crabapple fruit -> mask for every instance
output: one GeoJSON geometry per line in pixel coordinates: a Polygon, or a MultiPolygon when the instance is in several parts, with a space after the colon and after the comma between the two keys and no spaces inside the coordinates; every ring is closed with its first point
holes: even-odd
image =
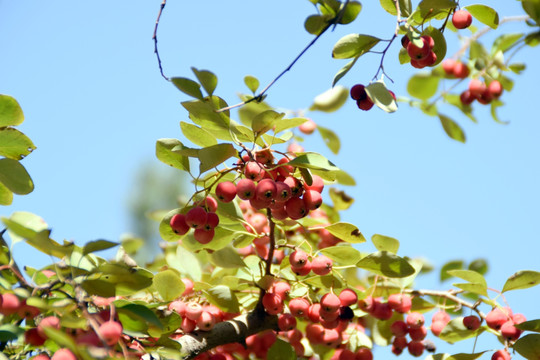
{"type": "Polygon", "coordinates": [[[244,200],[248,200],[253,198],[255,195],[256,186],[252,179],[242,179],[240,180],[239,180],[236,186],[237,191],[237,195],[240,199],[244,200]]]}
{"type": "Polygon", "coordinates": [[[468,11],[464,10],[458,10],[456,11],[455,11],[452,17],[452,24],[458,29],[464,29],[468,27],[472,24],[472,16],[468,11]]]}
{"type": "Polygon", "coordinates": [[[77,360],[76,356],[68,349],[66,348],[61,348],[56,351],[51,358],[51,360],[77,360]]]}
{"type": "Polygon", "coordinates": [[[322,296],[320,303],[321,305],[321,309],[323,309],[327,312],[336,312],[338,311],[341,304],[339,297],[332,293],[328,293],[322,296]]]}
{"type": "Polygon", "coordinates": [[[419,328],[423,326],[425,321],[424,317],[421,313],[417,312],[412,312],[407,315],[406,322],[407,324],[410,328],[415,329],[419,328]]]}
{"type": "Polygon", "coordinates": [[[405,313],[409,312],[412,306],[412,301],[411,297],[407,294],[401,294],[397,293],[395,294],[391,294],[388,298],[388,303],[391,308],[395,311],[401,313],[405,313]]]}
{"type": "Polygon", "coordinates": [[[187,233],[189,231],[190,227],[186,222],[186,216],[183,214],[175,214],[170,220],[170,225],[172,229],[175,233],[179,235],[183,235],[187,233]]]}
{"type": "Polygon", "coordinates": [[[296,317],[305,317],[307,316],[309,311],[310,305],[307,299],[303,298],[294,298],[289,301],[289,309],[292,315],[296,317]]]}
{"type": "Polygon", "coordinates": [[[323,255],[322,255],[313,259],[311,263],[311,269],[315,274],[320,275],[326,275],[331,272],[333,263],[332,260],[327,257],[323,255]]]}
{"type": "Polygon", "coordinates": [[[215,194],[219,201],[226,203],[231,202],[235,198],[237,194],[237,190],[236,186],[233,182],[229,181],[225,181],[220,183],[216,186],[215,194]]]}
{"type": "Polygon", "coordinates": [[[307,121],[303,123],[299,126],[299,130],[303,133],[307,135],[312,134],[315,130],[317,128],[317,124],[311,119],[308,119],[307,121]]]}
{"type": "Polygon", "coordinates": [[[471,315],[470,315],[463,318],[463,323],[466,328],[473,331],[474,330],[478,329],[480,326],[480,320],[477,316],[471,315]]]}
{"type": "Polygon", "coordinates": [[[186,214],[185,220],[188,225],[192,228],[196,229],[201,228],[203,228],[207,221],[207,213],[205,209],[197,206],[189,210],[186,214]]]}
{"type": "Polygon", "coordinates": [[[355,304],[358,300],[358,297],[355,291],[351,289],[347,288],[344,288],[340,293],[338,297],[339,297],[342,306],[351,306],[355,304]]]}
{"type": "Polygon", "coordinates": [[[99,332],[101,336],[107,345],[111,346],[116,344],[120,338],[122,334],[123,329],[120,323],[115,321],[109,320],[100,325],[99,332]]]}

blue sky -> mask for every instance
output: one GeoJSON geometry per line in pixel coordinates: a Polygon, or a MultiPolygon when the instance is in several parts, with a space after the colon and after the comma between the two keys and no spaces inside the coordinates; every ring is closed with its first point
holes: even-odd
{"type": "MultiPolygon", "coordinates": [[[[38,149],[23,161],[37,187],[30,196],[17,196],[12,206],[0,209],[3,217],[19,209],[41,215],[53,229],[53,239],[72,239],[79,243],[99,238],[117,240],[130,230],[126,208],[133,193],[134,177],[141,164],[154,161],[155,140],[165,137],[182,138],[178,123],[188,119],[179,102],[189,99],[161,78],[153,51],[152,33],[160,1],[0,1],[0,92],[17,98],[27,117],[21,128],[34,142],[38,149]]],[[[507,105],[498,112],[508,125],[496,124],[485,109],[477,109],[478,124],[450,111],[446,112],[463,126],[469,139],[465,145],[448,139],[437,120],[401,104],[398,112],[390,115],[376,109],[363,113],[350,101],[335,114],[307,113],[319,124],[333,129],[342,139],[340,155],[331,154],[316,134],[306,139],[305,148],[323,153],[355,177],[358,186],[343,189],[357,201],[342,218],[357,225],[367,238],[378,232],[401,240],[400,255],[427,257],[435,265],[459,258],[469,261],[481,257],[489,260],[488,284],[500,290],[508,276],[521,269],[539,270],[538,226],[540,211],[539,123],[535,105],[540,68],[536,60],[538,48],[526,48],[514,58],[529,64],[522,76],[511,75],[516,81],[514,90],[501,98],[507,105]]],[[[165,73],[170,76],[192,76],[190,66],[215,72],[219,79],[217,93],[231,104],[237,102],[237,93],[247,92],[242,80],[245,75],[257,76],[264,85],[273,79],[313,37],[303,30],[303,20],[314,11],[309,1],[209,1],[199,2],[169,1],[158,34],[165,73]]],[[[349,33],[369,33],[388,39],[394,30],[394,19],[367,0],[357,22],[328,33],[269,91],[268,102],[275,106],[295,110],[308,108],[314,96],[329,88],[335,73],[347,62],[331,59],[331,47],[340,37],[349,33]]],[[[386,57],[385,68],[395,82],[386,84],[399,95],[406,96],[406,81],[415,70],[397,63],[397,42],[386,57]]],[[[530,318],[538,318],[537,301],[540,287],[508,293],[509,305],[530,318]]],[[[358,83],[368,83],[377,70],[379,55],[366,55],[341,83],[348,87],[358,83]]],[[[40,267],[52,261],[20,245],[15,250],[20,263],[40,267]]],[[[503,16],[523,14],[519,1],[489,2],[503,16]]],[[[420,287],[447,288],[450,284],[438,285],[435,273],[418,282],[420,287]]],[[[507,32],[524,31],[522,25],[506,24],[500,29],[507,32]]],[[[451,353],[471,351],[472,343],[448,349],[451,353]]],[[[449,55],[459,48],[457,37],[450,35],[449,55]]],[[[374,249],[368,244],[361,249],[374,249]]]]}

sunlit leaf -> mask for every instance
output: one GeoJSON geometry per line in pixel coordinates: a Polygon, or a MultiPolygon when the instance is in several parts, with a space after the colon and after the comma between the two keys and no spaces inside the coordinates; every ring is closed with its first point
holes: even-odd
{"type": "Polygon", "coordinates": [[[192,70],[196,76],[200,83],[208,94],[209,95],[211,96],[216,88],[218,80],[215,74],[207,70],[199,70],[193,67],[192,66],[192,70]]]}
{"type": "Polygon", "coordinates": [[[24,121],[24,117],[23,112],[19,104],[16,99],[11,96],[5,95],[0,94],[0,127],[20,125],[24,121]]]}
{"type": "Polygon", "coordinates": [[[168,165],[184,171],[189,171],[189,161],[188,157],[181,155],[177,152],[173,152],[173,148],[178,147],[178,146],[183,147],[183,144],[179,140],[175,139],[168,139],[164,138],[160,139],[156,142],[156,155],[158,159],[168,165]]]}
{"type": "Polygon", "coordinates": [[[328,247],[320,250],[321,253],[339,264],[344,266],[356,264],[362,257],[361,253],[357,250],[349,246],[331,246],[333,247],[328,247]]]}
{"type": "Polygon", "coordinates": [[[216,138],[210,133],[204,129],[193,124],[185,122],[181,122],[180,124],[182,132],[186,138],[196,145],[204,147],[212,146],[217,144],[216,138]]]}
{"type": "Polygon", "coordinates": [[[451,320],[443,329],[439,337],[440,339],[448,342],[452,344],[459,341],[475,337],[482,333],[485,330],[483,326],[474,331],[467,329],[463,324],[463,317],[458,317],[451,320]]]}
{"type": "Polygon", "coordinates": [[[36,148],[32,141],[24,134],[16,129],[11,127],[4,128],[0,128],[0,156],[4,156],[16,160],[20,160],[29,154],[36,148]]]}
{"type": "Polygon", "coordinates": [[[332,51],[332,56],[337,59],[343,59],[357,57],[361,56],[364,54],[376,45],[377,45],[380,40],[379,38],[370,35],[356,34],[350,34],[345,36],[338,40],[334,47],[332,51]]]}
{"type": "Polygon", "coordinates": [[[414,274],[415,270],[406,260],[394,254],[384,251],[379,251],[371,254],[363,258],[357,263],[357,267],[364,269],[376,274],[392,278],[402,278],[414,274]]]}
{"type": "Polygon", "coordinates": [[[481,4],[477,4],[473,5],[470,5],[463,8],[469,11],[474,18],[493,29],[497,28],[499,24],[499,16],[497,12],[492,8],[488,6],[481,4]]]}
{"type": "Polygon", "coordinates": [[[444,130],[449,137],[457,141],[464,143],[466,142],[466,137],[464,132],[461,128],[457,123],[447,116],[439,113],[438,115],[444,130]]]}
{"type": "Polygon", "coordinates": [[[277,338],[275,342],[271,346],[268,351],[266,358],[268,360],[296,360],[297,358],[296,354],[293,348],[289,343],[277,338]]]}
{"type": "Polygon", "coordinates": [[[209,302],[226,312],[236,313],[240,311],[238,300],[235,295],[228,286],[224,285],[219,285],[203,291],[206,296],[209,302]]]}
{"type": "Polygon", "coordinates": [[[290,161],[288,164],[295,167],[318,170],[329,171],[335,171],[339,170],[335,165],[323,156],[317,153],[305,153],[290,161]]]}
{"type": "Polygon", "coordinates": [[[199,169],[201,173],[203,173],[219,165],[229,158],[237,155],[237,151],[232,144],[218,144],[212,146],[203,148],[199,150],[199,155],[200,165],[199,169]]]}
{"type": "Polygon", "coordinates": [[[340,239],[349,243],[362,243],[366,241],[366,240],[362,234],[356,226],[352,224],[343,222],[338,222],[325,227],[330,233],[340,239]]]}
{"type": "Polygon", "coordinates": [[[24,167],[19,161],[7,158],[2,158],[0,161],[0,183],[1,183],[12,192],[16,194],[23,195],[27,194],[33,191],[34,187],[33,181],[28,173],[24,167]]]}
{"type": "Polygon", "coordinates": [[[316,96],[313,103],[310,108],[311,111],[315,111],[332,112],[337,111],[348,100],[349,92],[347,88],[338,85],[328,90],[323,93],[316,96]]]}
{"type": "Polygon", "coordinates": [[[522,356],[527,359],[540,359],[540,334],[528,334],[523,336],[515,342],[513,348],[522,356]]]}
{"type": "Polygon", "coordinates": [[[412,96],[423,100],[427,100],[436,94],[437,92],[440,78],[431,74],[430,72],[422,72],[414,74],[409,80],[407,87],[408,92],[412,96]]]}
{"type": "Polygon", "coordinates": [[[388,252],[396,254],[399,248],[399,242],[397,239],[390,237],[378,234],[374,234],[371,239],[377,250],[382,251],[388,251],[388,252]]]}
{"type": "Polygon", "coordinates": [[[388,90],[383,82],[378,81],[371,83],[364,88],[369,97],[373,102],[377,106],[386,112],[395,112],[397,109],[397,104],[393,97],[388,90]]]}
{"type": "Polygon", "coordinates": [[[326,128],[319,125],[318,124],[317,129],[321,136],[323,140],[328,147],[334,154],[338,154],[341,146],[339,138],[335,132],[327,128],[326,128]]]}
{"type": "Polygon", "coordinates": [[[172,82],[179,90],[192,97],[202,100],[203,98],[202,92],[200,90],[200,85],[196,82],[187,78],[176,77],[171,79],[172,82]]]}
{"type": "Polygon", "coordinates": [[[532,287],[538,285],[540,282],[540,272],[529,270],[522,270],[524,271],[519,271],[514,274],[508,278],[503,287],[502,292],[513,290],[524,289],[532,287]]]}
{"type": "Polygon", "coordinates": [[[165,270],[159,272],[154,276],[153,281],[153,285],[156,289],[162,298],[166,301],[171,301],[182,295],[185,289],[185,285],[178,274],[172,270],[165,270]]]}

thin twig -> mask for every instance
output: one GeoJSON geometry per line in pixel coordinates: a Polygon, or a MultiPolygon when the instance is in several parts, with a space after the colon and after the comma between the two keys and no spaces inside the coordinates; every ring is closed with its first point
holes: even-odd
{"type": "Polygon", "coordinates": [[[216,112],[220,112],[227,111],[234,108],[240,107],[254,101],[261,102],[263,98],[266,93],[286,72],[290,71],[295,64],[307,51],[310,47],[314,45],[317,40],[333,25],[335,25],[340,21],[344,11],[349,1],[347,0],[344,5],[340,12],[330,21],[328,23],[318,35],[298,54],[292,62],[257,95],[247,100],[240,103],[216,110],[216,112]]]}
{"type": "Polygon", "coordinates": [[[153,35],[152,40],[153,38],[154,44],[154,53],[156,54],[159,68],[161,75],[165,80],[170,81],[170,79],[166,76],[165,76],[163,71],[162,64],[158,49],[158,45],[157,32],[159,24],[160,18],[164,9],[166,4],[166,0],[163,0],[160,6],[160,9],[157,17],[153,35]]]}

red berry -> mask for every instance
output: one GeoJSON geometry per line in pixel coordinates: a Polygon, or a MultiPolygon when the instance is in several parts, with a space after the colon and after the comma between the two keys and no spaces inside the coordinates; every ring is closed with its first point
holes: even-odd
{"type": "Polygon", "coordinates": [[[309,211],[306,207],[304,202],[302,198],[294,197],[290,199],[285,203],[285,210],[290,218],[294,220],[297,220],[307,215],[309,211]]]}
{"type": "Polygon", "coordinates": [[[254,181],[258,181],[261,180],[264,176],[265,171],[264,170],[260,163],[259,163],[255,161],[250,161],[245,164],[244,170],[244,174],[246,178],[254,181]]]}
{"type": "Polygon", "coordinates": [[[447,75],[454,76],[454,68],[456,64],[456,61],[452,59],[444,59],[441,64],[444,71],[447,75]]]}
{"type": "Polygon", "coordinates": [[[299,130],[303,133],[308,135],[313,133],[317,127],[317,125],[313,120],[309,119],[307,121],[303,123],[299,126],[299,130]]]}
{"type": "Polygon", "coordinates": [[[448,323],[440,320],[436,321],[434,321],[431,323],[431,327],[430,327],[433,334],[433,335],[438,336],[439,336],[442,331],[447,324],[448,323]]]}
{"type": "Polygon", "coordinates": [[[207,331],[211,330],[214,326],[215,324],[215,320],[214,316],[210,313],[206,311],[202,311],[201,315],[200,316],[197,320],[197,326],[200,330],[207,331]]]}
{"type": "Polygon", "coordinates": [[[230,202],[235,198],[237,193],[237,189],[235,184],[229,181],[225,181],[220,183],[216,186],[216,188],[215,193],[217,198],[222,202],[226,203],[230,202]]]}
{"type": "Polygon", "coordinates": [[[190,333],[194,331],[196,327],[197,323],[196,321],[192,320],[187,317],[182,318],[182,322],[181,327],[184,333],[190,333]]]}
{"type": "Polygon", "coordinates": [[[375,304],[375,302],[372,296],[367,296],[367,297],[358,301],[358,306],[362,311],[367,312],[369,313],[373,311],[375,304]]]}
{"type": "Polygon", "coordinates": [[[452,22],[454,26],[458,29],[464,29],[468,27],[472,24],[472,16],[468,11],[464,10],[457,10],[459,11],[455,11],[452,17],[452,22]]]}
{"type": "Polygon", "coordinates": [[[393,312],[388,303],[384,303],[377,301],[375,301],[373,311],[372,309],[371,315],[376,318],[380,320],[388,320],[393,316],[393,312]]]}
{"type": "Polygon", "coordinates": [[[291,330],[295,328],[297,323],[295,317],[291,314],[286,313],[288,314],[283,314],[279,315],[278,320],[278,326],[281,331],[287,331],[291,330]]]}
{"type": "Polygon", "coordinates": [[[279,203],[285,202],[290,199],[292,195],[292,191],[289,185],[288,186],[285,182],[277,181],[275,182],[276,188],[276,195],[274,198],[275,201],[279,203]]]}
{"type": "Polygon", "coordinates": [[[432,37],[426,37],[422,36],[421,39],[423,44],[421,48],[417,46],[412,42],[410,42],[407,46],[407,52],[411,59],[414,60],[419,61],[424,59],[428,56],[431,51],[430,42],[429,38],[430,39],[432,37]]]}
{"type": "Polygon", "coordinates": [[[312,175],[312,184],[310,185],[304,184],[304,189],[307,190],[313,190],[319,193],[322,193],[324,186],[324,182],[322,178],[320,176],[316,175],[312,175]]]}
{"type": "Polygon", "coordinates": [[[427,328],[423,326],[419,328],[409,328],[409,335],[412,341],[419,341],[424,340],[427,335],[427,328]]]}
{"type": "Polygon", "coordinates": [[[478,97],[482,95],[486,89],[486,85],[479,79],[471,79],[470,84],[469,82],[468,88],[471,94],[478,98],[478,97]]]}
{"type": "Polygon", "coordinates": [[[186,310],[186,305],[183,301],[179,300],[175,300],[170,303],[168,307],[169,310],[174,311],[184,318],[186,310]]]}
{"type": "Polygon", "coordinates": [[[367,99],[357,100],[357,106],[362,110],[366,111],[370,110],[373,106],[374,104],[370,98],[369,97],[365,98],[367,99]]]}
{"type": "Polygon", "coordinates": [[[512,313],[510,309],[506,308],[499,308],[497,307],[490,311],[485,317],[486,323],[491,329],[499,330],[504,323],[511,319],[512,313]]]}
{"type": "Polygon", "coordinates": [[[460,94],[460,100],[463,105],[469,105],[477,98],[468,90],[466,90],[460,94]]]}
{"type": "Polygon", "coordinates": [[[470,71],[469,70],[468,66],[464,64],[461,62],[456,62],[454,66],[454,68],[453,72],[455,77],[461,79],[466,78],[469,74],[470,71]]]}
{"type": "Polygon", "coordinates": [[[420,341],[412,341],[408,343],[407,347],[410,354],[416,357],[417,357],[421,356],[424,350],[424,346],[422,342],[420,341]]]}
{"type": "Polygon", "coordinates": [[[210,212],[208,213],[207,214],[207,221],[204,227],[205,230],[209,230],[213,229],[218,226],[219,222],[219,216],[214,212],[210,212]]]}
{"type": "Polygon", "coordinates": [[[189,302],[186,306],[185,312],[185,316],[189,319],[195,321],[197,321],[201,315],[203,311],[203,309],[201,305],[197,303],[193,302],[189,302]]]}
{"type": "Polygon", "coordinates": [[[473,331],[479,328],[481,323],[479,318],[478,317],[473,315],[470,315],[463,318],[463,323],[466,328],[473,331]]]}
{"type": "Polygon", "coordinates": [[[20,300],[18,298],[15,294],[10,293],[6,293],[2,295],[1,296],[2,301],[0,303],[0,313],[4,315],[9,315],[13,314],[17,312],[21,304],[20,300]]]}
{"type": "Polygon", "coordinates": [[[407,335],[408,333],[408,328],[407,324],[403,321],[399,320],[395,321],[394,321],[390,327],[390,331],[397,337],[403,337],[407,335]]]}
{"type": "Polygon", "coordinates": [[[493,80],[495,81],[490,82],[488,86],[488,91],[491,97],[494,98],[498,98],[502,95],[503,91],[503,89],[502,84],[497,80],[493,80]]]}
{"type": "Polygon", "coordinates": [[[338,311],[341,304],[339,297],[332,293],[328,293],[322,296],[320,303],[321,304],[321,308],[328,312],[336,312],[338,311]]]}
{"type": "Polygon", "coordinates": [[[200,229],[195,229],[194,233],[193,233],[195,240],[201,244],[207,244],[211,241],[213,240],[215,233],[214,229],[206,230],[208,229],[202,228],[200,229]]]}
{"type": "Polygon", "coordinates": [[[25,338],[25,343],[29,344],[33,346],[40,346],[44,344],[46,339],[39,334],[37,328],[31,328],[27,330],[26,331],[24,336],[25,338]]]}
{"type": "Polygon", "coordinates": [[[391,294],[388,298],[388,303],[391,308],[396,311],[400,313],[405,313],[409,312],[412,306],[412,300],[410,296],[406,294],[391,294]]]}
{"type": "Polygon", "coordinates": [[[170,220],[170,225],[172,229],[175,233],[179,235],[183,235],[187,233],[189,231],[190,227],[186,222],[186,216],[183,214],[175,214],[170,220]]]}
{"type": "Polygon", "coordinates": [[[281,281],[276,283],[275,283],[272,288],[274,293],[278,294],[282,299],[284,299],[288,297],[288,294],[291,288],[289,284],[289,283],[281,281]]]}
{"type": "Polygon", "coordinates": [[[410,43],[410,38],[409,40],[408,36],[404,35],[401,39],[401,43],[403,48],[407,49],[408,44],[410,43]]]}
{"type": "Polygon", "coordinates": [[[203,228],[207,221],[207,213],[205,209],[201,207],[194,207],[188,211],[185,218],[186,222],[190,227],[195,229],[199,228],[203,228]]]}
{"type": "Polygon", "coordinates": [[[116,344],[120,338],[123,330],[122,326],[119,322],[113,321],[107,321],[101,324],[99,328],[99,332],[107,345],[111,346],[116,344]]]}
{"type": "Polygon", "coordinates": [[[407,338],[404,336],[396,336],[393,341],[393,346],[402,350],[407,347],[408,343],[407,338]]]}
{"type": "Polygon", "coordinates": [[[367,98],[367,94],[365,90],[365,86],[360,84],[356,84],[358,85],[355,85],[351,88],[350,93],[351,98],[355,100],[363,100],[367,98]]]}
{"type": "Polygon", "coordinates": [[[284,304],[283,306],[283,301],[279,295],[272,293],[267,293],[263,296],[262,303],[267,313],[271,315],[277,315],[277,314],[282,312],[283,310],[284,304]]]}
{"type": "Polygon", "coordinates": [[[217,200],[210,196],[206,196],[205,199],[202,200],[197,203],[197,206],[199,206],[203,208],[208,212],[216,212],[217,210],[218,205],[217,200]]]}
{"type": "Polygon", "coordinates": [[[275,198],[277,193],[277,188],[274,180],[268,179],[264,179],[260,181],[256,187],[255,194],[255,198],[262,200],[271,200],[275,198]]]}
{"type": "Polygon", "coordinates": [[[307,317],[310,306],[309,301],[304,298],[295,298],[289,301],[289,309],[292,315],[296,316],[297,317],[307,317]]]}
{"type": "Polygon", "coordinates": [[[492,355],[491,360],[510,360],[511,358],[510,354],[504,349],[502,349],[497,351],[492,355]]]}
{"type": "Polygon", "coordinates": [[[303,193],[304,189],[301,182],[297,179],[291,176],[288,176],[282,181],[290,187],[291,191],[292,197],[300,197],[303,193]]]}
{"type": "Polygon", "coordinates": [[[288,165],[283,165],[289,163],[289,159],[285,157],[283,157],[278,161],[277,165],[282,165],[277,168],[280,175],[286,178],[286,177],[290,176],[290,173],[294,172],[294,168],[292,166],[288,165]]]}
{"type": "Polygon", "coordinates": [[[423,326],[425,321],[424,317],[421,313],[415,312],[411,312],[413,313],[408,314],[406,320],[407,323],[409,327],[415,329],[415,328],[419,328],[423,326]]]}
{"type": "Polygon", "coordinates": [[[45,333],[44,328],[50,327],[56,329],[60,329],[60,319],[54,316],[47,316],[41,320],[37,327],[39,335],[44,338],[47,338],[47,335],[45,333]]]}
{"type": "Polygon", "coordinates": [[[274,158],[270,149],[265,149],[255,152],[255,159],[258,163],[266,165],[266,164],[270,164],[272,163],[274,158]]]}
{"type": "Polygon", "coordinates": [[[513,321],[509,320],[501,325],[500,332],[501,330],[501,335],[506,339],[514,341],[518,339],[521,335],[522,331],[514,326],[515,325],[513,321]]]}
{"type": "Polygon", "coordinates": [[[355,291],[351,289],[347,288],[345,288],[340,292],[339,297],[342,306],[351,306],[357,302],[358,301],[358,297],[355,291]]]}
{"type": "Polygon", "coordinates": [[[76,356],[68,349],[64,348],[61,348],[55,352],[51,358],[51,360],[77,360],[76,356]]]}
{"type": "Polygon", "coordinates": [[[311,321],[315,323],[320,321],[320,316],[321,304],[319,303],[315,303],[310,306],[308,312],[308,317],[311,321]]]}
{"type": "Polygon", "coordinates": [[[355,360],[373,360],[373,355],[370,349],[368,348],[363,347],[358,349],[355,356],[355,360]]]}
{"type": "Polygon", "coordinates": [[[247,200],[252,199],[255,195],[256,186],[252,179],[242,179],[240,180],[239,180],[236,187],[237,189],[237,194],[239,198],[243,200],[247,200]]]}
{"type": "Polygon", "coordinates": [[[313,259],[311,263],[311,269],[315,274],[320,275],[326,275],[331,272],[333,263],[332,260],[325,256],[321,255],[313,259]]]}

